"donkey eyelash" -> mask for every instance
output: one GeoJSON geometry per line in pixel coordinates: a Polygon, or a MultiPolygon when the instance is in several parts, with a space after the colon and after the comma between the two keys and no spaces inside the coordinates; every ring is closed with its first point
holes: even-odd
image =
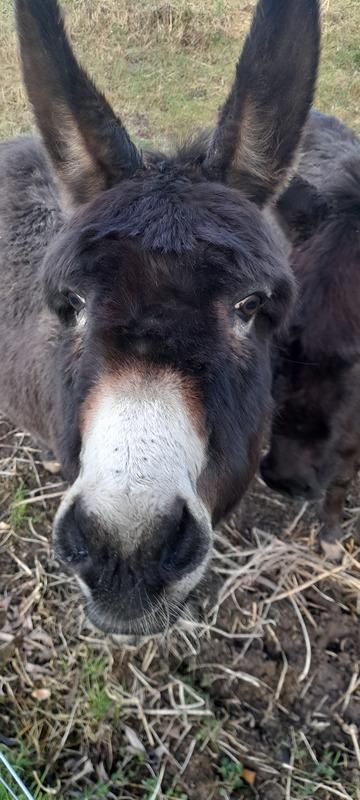
{"type": "Polygon", "coordinates": [[[72,291],[68,291],[66,295],[69,303],[76,313],[80,313],[85,307],[86,301],[82,296],[77,293],[72,291]]]}
{"type": "Polygon", "coordinates": [[[268,299],[265,293],[261,292],[253,292],[253,293],[243,298],[235,304],[234,308],[238,315],[246,322],[250,322],[255,317],[258,312],[263,306],[266,300],[268,299]]]}

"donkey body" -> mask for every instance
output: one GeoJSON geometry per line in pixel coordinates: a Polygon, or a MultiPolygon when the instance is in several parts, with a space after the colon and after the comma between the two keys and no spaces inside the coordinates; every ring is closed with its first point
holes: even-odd
{"type": "Polygon", "coordinates": [[[255,471],[261,448],[262,432],[271,402],[271,340],[286,314],[292,294],[292,273],[261,209],[279,192],[291,166],[312,100],[320,47],[317,0],[261,0],[238,65],[234,84],[213,132],[202,136],[173,155],[138,152],[123,125],[74,58],[56,0],[16,0],[17,18],[24,79],[42,138],[19,138],[1,145],[0,181],[1,269],[0,312],[1,410],[53,450],[70,485],[55,519],[55,546],[60,559],[73,571],[83,589],[91,619],[102,629],[126,635],[156,632],[177,620],[189,595],[205,572],[211,546],[213,525],[240,499],[255,471]]]}
{"type": "Polygon", "coordinates": [[[296,176],[278,203],[279,220],[292,243],[291,261],[299,289],[286,337],[280,342],[281,350],[276,361],[274,388],[276,409],[269,452],[262,463],[262,474],[269,486],[289,494],[315,498],[325,495],[323,510],[324,525],[321,531],[321,541],[328,554],[336,557],[339,550],[337,543],[341,536],[341,520],[346,493],[360,460],[360,139],[337,119],[313,111],[307,124],[302,153],[296,176]]]}

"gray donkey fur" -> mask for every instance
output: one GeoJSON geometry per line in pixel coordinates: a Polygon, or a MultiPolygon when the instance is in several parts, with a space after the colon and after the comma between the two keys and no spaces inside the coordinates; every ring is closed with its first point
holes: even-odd
{"type": "Polygon", "coordinates": [[[43,291],[39,276],[42,260],[48,246],[62,222],[58,193],[47,162],[43,146],[38,138],[25,136],[0,144],[0,296],[1,300],[0,323],[0,363],[1,367],[0,402],[1,411],[44,443],[56,450],[57,411],[54,386],[56,369],[56,350],[59,324],[44,303],[43,291]]]}

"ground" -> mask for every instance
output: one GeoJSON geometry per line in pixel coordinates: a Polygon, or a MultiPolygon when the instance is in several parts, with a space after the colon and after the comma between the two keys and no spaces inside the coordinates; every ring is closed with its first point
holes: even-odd
{"type": "MultiPolygon", "coordinates": [[[[219,530],[211,572],[199,593],[193,621],[161,642],[149,640],[137,651],[121,649],[87,625],[76,586],[60,573],[51,551],[51,520],[65,485],[42,470],[34,443],[4,420],[0,425],[0,750],[25,780],[37,800],[75,798],[213,800],[255,797],[265,800],[360,798],[360,565],[359,561],[360,483],[353,486],[343,523],[348,537],[342,565],[327,564],[317,553],[318,509],[288,502],[268,491],[256,479],[240,510],[219,530]]],[[[211,121],[224,95],[254,3],[243,0],[213,0],[129,3],[123,0],[67,0],[75,47],[143,147],[151,140],[161,143],[211,121]]],[[[360,9],[357,0],[326,0],[323,11],[324,41],[317,105],[339,116],[360,132],[360,54],[358,40],[360,9]]],[[[0,137],[28,130],[31,121],[18,74],[10,0],[0,0],[0,39],[2,58],[0,105],[0,137]]],[[[0,785],[0,800],[10,797],[0,785]]],[[[0,777],[8,776],[0,765],[0,777]]]]}

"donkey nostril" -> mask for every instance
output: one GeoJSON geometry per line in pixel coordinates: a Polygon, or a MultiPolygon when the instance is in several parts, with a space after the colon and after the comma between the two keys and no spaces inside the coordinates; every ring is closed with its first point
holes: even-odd
{"type": "Polygon", "coordinates": [[[260,466],[259,471],[260,469],[260,474],[264,481],[266,482],[266,478],[269,474],[270,476],[271,469],[270,458],[269,454],[267,454],[261,459],[260,466]]]}
{"type": "Polygon", "coordinates": [[[55,534],[55,549],[64,563],[74,566],[88,560],[89,554],[81,524],[81,510],[75,502],[68,508],[56,527],[55,534]]]}
{"type": "Polygon", "coordinates": [[[163,549],[161,562],[164,569],[175,567],[175,564],[180,570],[184,565],[186,566],[188,559],[189,544],[187,532],[187,526],[190,519],[190,515],[185,504],[182,510],[180,519],[175,525],[174,530],[170,535],[163,549]]]}
{"type": "Polygon", "coordinates": [[[89,555],[88,551],[84,548],[81,548],[74,546],[70,552],[64,554],[63,559],[66,563],[71,564],[79,564],[87,559],[89,555]]]}
{"type": "Polygon", "coordinates": [[[181,577],[195,569],[205,556],[207,549],[207,544],[198,522],[192,515],[185,503],[181,502],[177,511],[177,520],[172,522],[172,529],[167,531],[167,537],[162,549],[160,558],[159,569],[160,576],[166,583],[181,577]]]}

